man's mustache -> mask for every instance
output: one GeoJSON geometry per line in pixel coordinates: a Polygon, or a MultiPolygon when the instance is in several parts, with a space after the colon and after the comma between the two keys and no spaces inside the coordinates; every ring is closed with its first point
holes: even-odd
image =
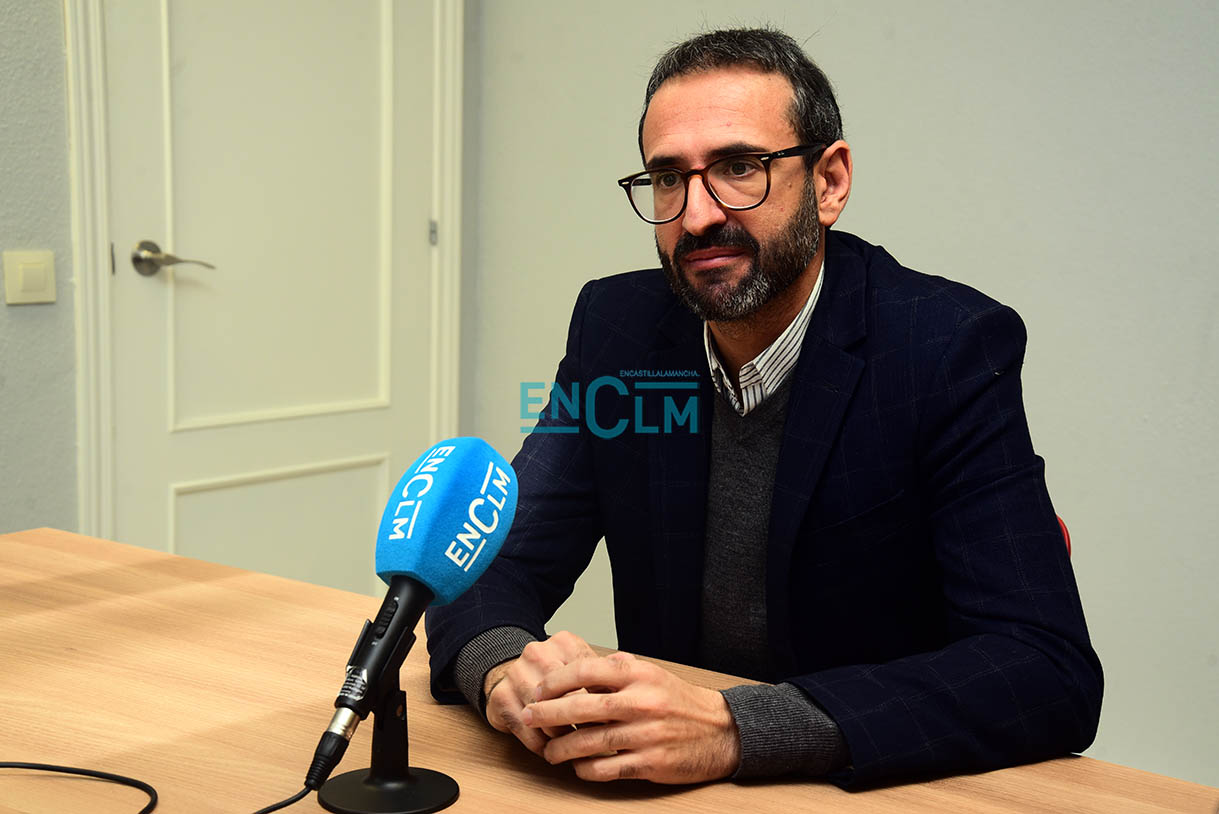
{"type": "Polygon", "coordinates": [[[697,236],[684,231],[674,246],[673,257],[675,262],[680,262],[691,252],[715,248],[741,248],[750,250],[756,255],[760,247],[757,241],[739,224],[722,224],[697,236]]]}

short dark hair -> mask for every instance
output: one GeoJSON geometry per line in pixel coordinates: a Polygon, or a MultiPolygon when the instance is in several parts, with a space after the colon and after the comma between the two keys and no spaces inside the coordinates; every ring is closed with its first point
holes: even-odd
{"type": "MultiPolygon", "coordinates": [[[[639,150],[643,157],[642,137],[644,122],[652,97],[663,83],[675,77],[727,67],[748,66],[767,73],[776,73],[788,78],[794,92],[789,117],[800,144],[830,144],[843,137],[840,112],[829,80],[792,37],[774,28],[716,30],[696,36],[672,47],[659,58],[648,83],[638,129],[639,150]]],[[[811,167],[819,155],[806,156],[806,164],[811,167]]]]}

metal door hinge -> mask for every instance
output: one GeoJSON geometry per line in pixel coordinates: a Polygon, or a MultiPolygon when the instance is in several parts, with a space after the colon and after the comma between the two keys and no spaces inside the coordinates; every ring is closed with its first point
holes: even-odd
{"type": "Polygon", "coordinates": [[[438,223],[434,220],[429,220],[429,241],[432,246],[438,245],[438,223]]]}

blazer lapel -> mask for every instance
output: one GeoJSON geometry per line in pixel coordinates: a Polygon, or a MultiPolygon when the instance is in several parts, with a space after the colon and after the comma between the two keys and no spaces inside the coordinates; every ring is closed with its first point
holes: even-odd
{"type": "Polygon", "coordinates": [[[665,598],[658,626],[658,638],[664,658],[692,664],[697,654],[702,583],[713,395],[702,338],[702,322],[676,301],[658,328],[673,344],[650,353],[647,366],[654,370],[698,370],[697,391],[679,391],[697,394],[697,433],[683,429],[649,436],[648,451],[651,485],[652,544],[656,563],[655,578],[657,595],[665,598]]]}
{"type": "Polygon", "coordinates": [[[864,367],[864,360],[845,350],[865,336],[865,268],[861,258],[847,250],[830,231],[827,236],[827,254],[821,298],[814,310],[793,378],[771,505],[766,579],[768,636],[780,675],[788,674],[796,666],[790,627],[790,564],[799,529],[864,367]]]}

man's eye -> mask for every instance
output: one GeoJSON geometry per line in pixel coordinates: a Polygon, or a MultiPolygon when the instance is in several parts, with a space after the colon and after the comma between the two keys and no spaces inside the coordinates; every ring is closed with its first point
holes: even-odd
{"type": "Polygon", "coordinates": [[[658,172],[653,175],[653,183],[657,188],[668,190],[680,186],[681,182],[679,174],[674,172],[658,172]]]}
{"type": "Polygon", "coordinates": [[[757,162],[744,159],[737,159],[726,162],[725,167],[725,173],[728,177],[739,178],[746,177],[759,169],[757,162]]]}

